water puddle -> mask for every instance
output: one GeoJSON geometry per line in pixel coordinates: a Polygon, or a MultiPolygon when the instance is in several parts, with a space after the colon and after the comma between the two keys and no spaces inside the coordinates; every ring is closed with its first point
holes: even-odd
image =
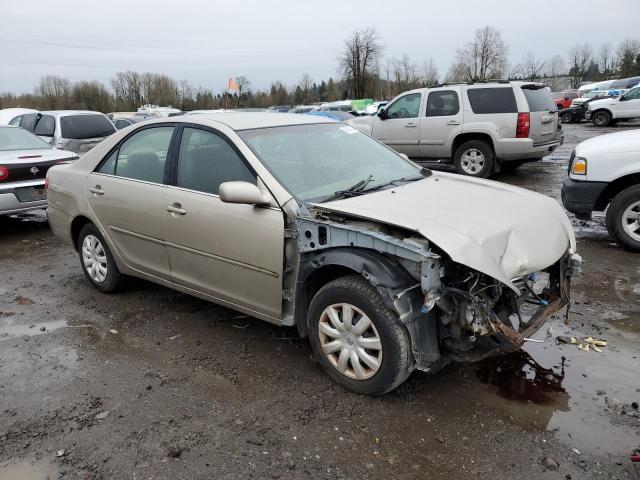
{"type": "Polygon", "coordinates": [[[0,464],[0,480],[52,480],[58,478],[57,468],[52,464],[40,461],[21,461],[16,463],[7,462],[3,464],[0,464]]]}
{"type": "Polygon", "coordinates": [[[0,341],[4,338],[10,338],[20,336],[34,336],[46,334],[67,326],[67,320],[57,320],[44,322],[37,324],[17,324],[12,322],[12,317],[8,317],[0,318],[0,341]]]}
{"type": "Polygon", "coordinates": [[[640,335],[640,313],[631,312],[633,313],[628,313],[618,318],[609,319],[608,324],[615,328],[624,332],[633,334],[640,335]]]}

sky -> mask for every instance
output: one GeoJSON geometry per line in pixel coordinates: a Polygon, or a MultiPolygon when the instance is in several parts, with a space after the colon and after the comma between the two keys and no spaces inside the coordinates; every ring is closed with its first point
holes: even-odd
{"type": "Polygon", "coordinates": [[[587,41],[596,49],[605,41],[615,44],[626,38],[640,38],[640,0],[616,0],[614,8],[593,0],[574,0],[525,2],[514,0],[448,0],[444,2],[421,0],[239,0],[232,1],[177,0],[0,0],[0,92],[29,93],[43,75],[56,75],[75,80],[100,80],[108,84],[115,72],[127,70],[162,73],[218,92],[224,89],[230,76],[245,75],[256,89],[267,89],[273,80],[294,86],[305,72],[318,81],[338,76],[338,58],[344,46],[344,41],[354,29],[375,27],[385,48],[384,59],[407,54],[419,64],[430,57],[434,59],[442,79],[455,57],[455,50],[471,39],[476,28],[487,24],[499,29],[509,48],[509,61],[515,65],[528,50],[545,60],[557,53],[566,58],[570,46],[587,41]]]}

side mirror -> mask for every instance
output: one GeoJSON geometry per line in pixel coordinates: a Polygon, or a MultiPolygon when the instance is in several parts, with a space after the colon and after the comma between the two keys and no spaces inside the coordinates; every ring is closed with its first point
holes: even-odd
{"type": "Polygon", "coordinates": [[[381,120],[385,120],[388,118],[388,114],[386,108],[381,108],[377,114],[378,116],[381,120]]]}
{"type": "Polygon", "coordinates": [[[261,190],[255,185],[251,183],[243,181],[229,181],[221,184],[219,188],[219,196],[222,201],[226,203],[241,204],[245,204],[259,206],[266,206],[271,204],[270,196],[265,192],[261,190]]]}

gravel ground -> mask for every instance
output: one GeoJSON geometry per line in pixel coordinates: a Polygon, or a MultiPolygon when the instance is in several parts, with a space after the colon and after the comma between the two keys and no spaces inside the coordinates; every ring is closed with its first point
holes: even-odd
{"type": "MultiPolygon", "coordinates": [[[[114,296],[99,293],[84,279],[76,253],[50,234],[43,212],[15,217],[0,217],[0,479],[99,479],[372,478],[377,479],[448,478],[542,479],[640,478],[640,465],[629,462],[632,451],[640,446],[640,416],[635,402],[640,401],[640,256],[625,252],[608,238],[602,220],[587,222],[572,219],[578,238],[578,249],[585,259],[584,275],[574,283],[569,327],[557,316],[535,336],[546,343],[527,344],[525,351],[476,365],[452,364],[433,377],[418,372],[396,391],[377,399],[351,393],[331,381],[313,359],[310,346],[291,329],[279,328],[203,301],[139,280],[130,280],[125,291],[114,296]],[[605,338],[609,343],[602,353],[582,352],[573,345],[555,344],[555,335],[605,338]]],[[[514,173],[495,178],[558,198],[569,155],[576,143],[595,135],[628,127],[597,130],[589,125],[566,125],[566,144],[542,162],[523,166],[514,173]]]]}

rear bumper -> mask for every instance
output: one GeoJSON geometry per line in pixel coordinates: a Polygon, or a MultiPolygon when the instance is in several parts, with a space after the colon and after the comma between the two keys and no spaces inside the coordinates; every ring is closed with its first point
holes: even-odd
{"type": "Polygon", "coordinates": [[[499,160],[506,161],[514,160],[541,159],[550,154],[563,143],[564,137],[561,132],[557,132],[551,140],[541,143],[535,144],[533,140],[529,138],[523,139],[518,139],[514,138],[504,139],[500,141],[502,152],[499,156],[499,160]]]}
{"type": "Polygon", "coordinates": [[[36,187],[37,188],[44,188],[44,181],[32,181],[30,182],[18,182],[0,188],[0,215],[5,215],[18,213],[31,210],[44,208],[47,206],[47,202],[46,198],[33,201],[21,201],[20,197],[25,198],[20,193],[21,189],[36,187]]]}
{"type": "Polygon", "coordinates": [[[561,191],[561,197],[564,207],[569,211],[575,214],[578,218],[585,219],[590,219],[596,203],[598,199],[608,184],[607,182],[599,182],[577,181],[570,178],[566,178],[563,183],[561,191]]]}

